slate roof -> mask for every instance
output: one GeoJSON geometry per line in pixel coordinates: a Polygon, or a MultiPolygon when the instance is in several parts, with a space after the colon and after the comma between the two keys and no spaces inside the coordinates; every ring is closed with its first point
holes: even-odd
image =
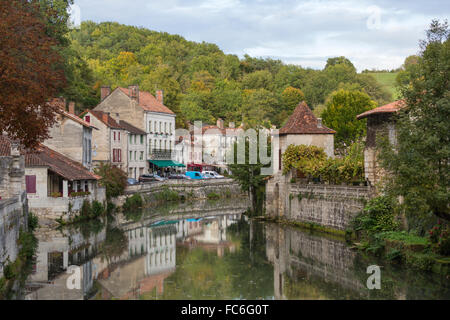
{"type": "Polygon", "coordinates": [[[100,177],[91,172],[79,163],[41,144],[33,151],[30,151],[25,154],[25,167],[48,167],[48,169],[68,180],[72,181],[77,180],[99,180],[100,177]]]}
{"type": "Polygon", "coordinates": [[[394,113],[396,112],[405,106],[404,100],[398,100],[393,102],[386,105],[381,106],[365,112],[357,116],[358,121],[359,120],[373,115],[385,113],[394,113]]]}
{"type": "MultiPolygon", "coordinates": [[[[148,92],[144,91],[139,91],[139,104],[143,109],[147,111],[163,113],[172,114],[176,114],[156,99],[153,95],[148,92]]],[[[124,93],[129,96],[129,89],[127,88],[119,87],[120,90],[124,93]]]]}
{"type": "Polygon", "coordinates": [[[335,134],[335,131],[322,125],[320,128],[318,125],[318,120],[304,101],[303,100],[296,108],[293,113],[289,118],[286,124],[280,129],[279,133],[280,135],[291,134],[335,134]]]}
{"type": "Polygon", "coordinates": [[[135,127],[127,122],[123,120],[120,120],[120,126],[125,130],[133,134],[140,135],[146,135],[146,132],[140,129],[135,127]]]}

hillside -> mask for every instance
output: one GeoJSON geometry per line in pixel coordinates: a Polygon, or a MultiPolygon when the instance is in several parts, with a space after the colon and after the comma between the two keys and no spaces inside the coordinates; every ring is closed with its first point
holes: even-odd
{"type": "Polygon", "coordinates": [[[246,56],[241,60],[236,55],[225,54],[216,44],[189,42],[181,36],[108,22],[98,24],[93,22],[83,22],[81,28],[72,30],[69,36],[71,44],[69,52],[71,61],[76,67],[77,72],[73,74],[65,96],[76,101],[78,110],[94,106],[99,100],[99,86],[105,85],[126,87],[131,84],[138,84],[142,89],[153,93],[159,89],[164,90],[164,103],[177,114],[177,125],[184,126],[186,121],[201,120],[207,122],[212,122],[219,117],[238,123],[244,121],[250,125],[261,124],[267,125],[274,124],[278,126],[284,122],[299,100],[306,100],[311,108],[324,104],[330,93],[341,87],[364,91],[379,104],[390,102],[392,98],[391,94],[370,75],[357,73],[350,61],[344,64],[335,59],[323,70],[306,69],[295,65],[286,65],[279,60],[256,58],[246,56]]]}
{"type": "Polygon", "coordinates": [[[396,78],[398,74],[397,72],[375,72],[369,73],[371,72],[367,73],[371,75],[383,86],[383,88],[389,91],[392,95],[395,100],[398,99],[398,94],[396,88],[395,89],[396,83],[396,78]]]}

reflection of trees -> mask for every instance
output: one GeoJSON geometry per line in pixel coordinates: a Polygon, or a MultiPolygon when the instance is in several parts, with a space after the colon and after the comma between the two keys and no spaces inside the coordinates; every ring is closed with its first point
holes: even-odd
{"type": "Polygon", "coordinates": [[[236,247],[240,248],[235,252],[226,252],[221,258],[215,252],[197,248],[191,250],[182,246],[177,247],[177,268],[174,274],[166,279],[162,299],[230,299],[234,298],[255,299],[273,296],[273,267],[265,260],[265,242],[261,224],[255,226],[251,243],[249,237],[250,225],[243,220],[228,227],[227,234],[232,242],[238,242],[236,247]]]}
{"type": "Polygon", "coordinates": [[[106,235],[105,240],[100,247],[99,251],[101,255],[105,258],[109,265],[113,258],[119,257],[127,250],[128,246],[128,239],[125,234],[123,230],[115,227],[108,227],[106,231],[106,235]]]}

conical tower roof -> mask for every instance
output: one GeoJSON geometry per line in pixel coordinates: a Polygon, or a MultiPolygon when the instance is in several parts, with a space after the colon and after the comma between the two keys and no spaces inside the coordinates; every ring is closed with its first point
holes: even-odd
{"type": "Polygon", "coordinates": [[[296,108],[293,113],[289,118],[286,124],[280,129],[279,133],[280,135],[291,134],[333,134],[337,133],[332,129],[328,128],[321,124],[304,101],[303,100],[296,108]]]}

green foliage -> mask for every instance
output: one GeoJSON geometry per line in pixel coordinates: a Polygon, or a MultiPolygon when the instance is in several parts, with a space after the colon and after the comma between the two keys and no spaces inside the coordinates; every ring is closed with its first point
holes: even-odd
{"type": "Polygon", "coordinates": [[[214,192],[209,193],[207,194],[207,198],[210,200],[216,200],[220,198],[221,196],[218,194],[214,192]]]}
{"type": "Polygon", "coordinates": [[[233,174],[232,178],[238,182],[244,192],[250,192],[252,203],[252,208],[254,212],[259,212],[262,208],[265,191],[265,175],[261,175],[261,169],[270,165],[271,164],[262,164],[260,157],[260,148],[266,148],[267,152],[267,157],[271,158],[271,145],[269,136],[265,147],[261,146],[259,136],[261,133],[258,129],[257,132],[256,137],[249,137],[248,139],[238,138],[238,141],[233,146],[231,151],[233,156],[226,159],[234,159],[233,163],[229,164],[229,167],[233,174]],[[244,163],[238,163],[238,152],[239,148],[243,148],[245,151],[244,155],[245,159],[244,163]],[[255,146],[254,151],[256,154],[256,159],[250,159],[251,154],[250,145],[255,146]]]}
{"type": "Polygon", "coordinates": [[[143,207],[144,202],[143,204],[142,196],[138,193],[134,194],[130,197],[127,198],[123,206],[123,210],[126,211],[135,210],[139,208],[143,207]]]}
{"type": "Polygon", "coordinates": [[[352,221],[353,229],[356,231],[364,231],[368,234],[371,235],[382,232],[389,231],[394,231],[399,228],[399,224],[396,220],[394,214],[393,203],[392,199],[385,196],[380,196],[370,200],[365,207],[362,213],[355,217],[356,218],[352,221]]]}
{"type": "Polygon", "coordinates": [[[356,116],[364,112],[372,109],[376,107],[376,104],[366,93],[358,91],[341,90],[333,92],[326,104],[326,108],[322,114],[323,121],[325,125],[336,130],[335,140],[336,148],[339,149],[350,145],[360,137],[365,136],[366,130],[366,120],[357,120],[356,116]]]}
{"type": "Polygon", "coordinates": [[[161,191],[155,194],[155,199],[161,201],[177,201],[180,199],[180,195],[176,191],[169,189],[169,187],[168,186],[164,186],[161,191]]]}
{"type": "Polygon", "coordinates": [[[127,176],[125,172],[118,168],[109,164],[101,163],[99,167],[95,168],[94,171],[97,175],[101,176],[100,185],[106,187],[106,196],[108,200],[123,194],[124,191],[127,185],[127,176]]]}
{"type": "Polygon", "coordinates": [[[80,210],[80,216],[84,218],[88,218],[91,217],[92,213],[92,209],[91,202],[88,200],[84,200],[82,206],[80,210]]]}
{"type": "Polygon", "coordinates": [[[29,212],[28,215],[28,230],[31,232],[35,230],[38,226],[39,225],[39,221],[38,216],[33,213],[34,212],[29,212]]]}
{"type": "Polygon", "coordinates": [[[429,244],[429,242],[427,238],[423,237],[403,231],[385,231],[387,232],[383,232],[379,233],[379,237],[383,239],[394,240],[399,241],[405,244],[410,245],[423,245],[425,246],[429,244]]]}
{"type": "Polygon", "coordinates": [[[351,145],[348,149],[348,153],[345,157],[339,158],[327,158],[322,148],[314,146],[298,145],[299,146],[290,145],[283,154],[283,174],[287,174],[291,169],[295,169],[304,174],[310,178],[320,178],[321,181],[334,184],[358,182],[363,181],[363,147],[362,143],[358,142],[351,145]]]}
{"type": "Polygon", "coordinates": [[[359,75],[350,61],[343,57],[331,58],[324,70],[305,69],[299,66],[283,64],[280,60],[253,58],[247,55],[241,60],[235,55],[224,54],[215,44],[188,41],[181,36],[108,22],[98,24],[91,21],[84,21],[80,28],[72,30],[68,36],[70,47],[67,51],[69,87],[66,94],[77,103],[77,107],[92,105],[99,100],[98,90],[101,85],[126,86],[137,83],[141,89],[154,93],[156,89],[164,90],[165,104],[177,114],[177,126],[186,126],[185,121],[201,120],[210,123],[220,116],[226,121],[243,122],[248,125],[261,124],[268,121],[279,126],[286,120],[293,105],[304,99],[312,108],[324,103],[328,95],[335,90],[343,83],[355,83],[380,104],[386,93],[377,83],[367,79],[368,75],[359,75]],[[286,88],[301,89],[302,94],[295,94],[291,97],[282,96],[286,88]],[[252,119],[254,123],[246,123],[252,119]]]}
{"type": "Polygon", "coordinates": [[[91,209],[91,216],[94,218],[100,217],[100,216],[104,215],[105,211],[103,204],[98,201],[94,200],[96,201],[93,201],[91,209]]]}
{"type": "Polygon", "coordinates": [[[396,125],[396,144],[394,149],[386,137],[379,137],[381,166],[391,174],[387,177],[385,191],[395,199],[402,198],[402,204],[398,203],[399,207],[405,211],[408,220],[422,220],[418,227],[422,233],[427,228],[426,223],[432,216],[450,220],[450,148],[449,138],[450,116],[450,84],[448,80],[450,76],[450,32],[446,23],[442,24],[437,21],[433,21],[427,33],[427,40],[422,43],[422,51],[416,63],[411,64],[411,68],[407,67],[409,74],[408,79],[400,88],[402,96],[405,102],[405,107],[398,114],[396,125]]]}

